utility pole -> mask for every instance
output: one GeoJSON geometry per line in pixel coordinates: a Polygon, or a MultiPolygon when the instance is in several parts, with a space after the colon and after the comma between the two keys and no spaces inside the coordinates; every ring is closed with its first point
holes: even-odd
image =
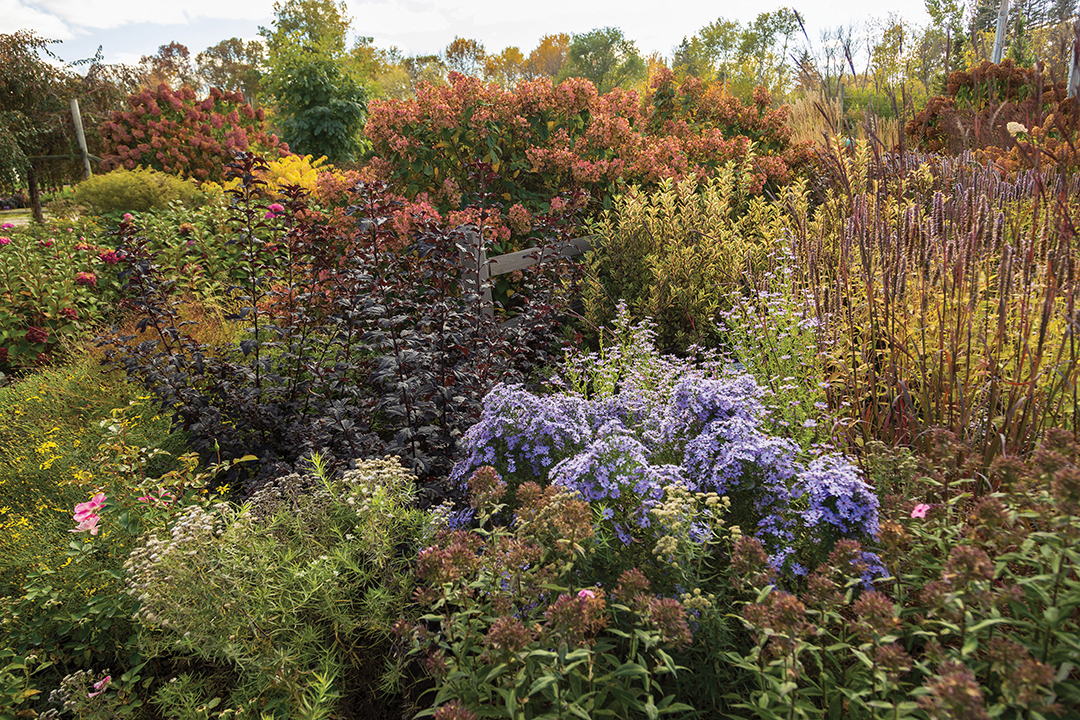
{"type": "Polygon", "coordinates": [[[992,59],[993,64],[1000,64],[1002,59],[1004,43],[1005,30],[1009,8],[1009,0],[1001,0],[998,16],[992,59]]]}

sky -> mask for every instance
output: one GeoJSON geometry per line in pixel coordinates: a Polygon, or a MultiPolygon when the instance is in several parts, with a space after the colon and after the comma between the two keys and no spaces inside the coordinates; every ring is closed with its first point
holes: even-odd
{"type": "MultiPolygon", "coordinates": [[[[480,40],[490,54],[515,45],[527,55],[546,33],[583,33],[600,27],[617,26],[644,56],[656,51],[669,58],[675,45],[719,17],[749,23],[761,12],[777,10],[784,2],[719,3],[694,0],[531,0],[346,0],[354,34],[372,36],[377,47],[397,46],[404,54],[438,54],[457,36],[480,40]]],[[[101,45],[106,63],[136,63],[141,56],[154,54],[159,46],[175,41],[185,44],[193,55],[227,38],[255,39],[259,27],[273,25],[273,0],[0,0],[0,34],[31,28],[40,36],[64,41],[51,49],[66,62],[92,57],[101,45]]],[[[850,25],[857,27],[874,18],[882,19],[892,12],[921,27],[929,22],[923,0],[894,0],[886,5],[862,0],[795,0],[791,4],[805,19],[810,39],[817,44],[821,30],[850,25]]]]}

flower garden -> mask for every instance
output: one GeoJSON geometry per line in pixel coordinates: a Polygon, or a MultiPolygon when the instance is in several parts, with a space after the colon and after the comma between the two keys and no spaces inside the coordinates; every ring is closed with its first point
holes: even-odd
{"type": "Polygon", "coordinates": [[[290,154],[228,95],[207,100],[147,89],[110,123],[116,170],[76,187],[77,212],[0,232],[0,488],[0,717],[151,718],[914,718],[1066,718],[1080,715],[1080,329],[1074,115],[1051,120],[1003,114],[1004,145],[948,154],[925,123],[908,127],[912,145],[891,149],[873,141],[797,144],[764,90],[749,103],[660,71],[647,98],[578,81],[524,83],[511,91],[458,75],[409,99],[373,102],[367,129],[373,157],[353,170],[290,154]],[[198,159],[185,134],[165,143],[174,176],[135,167],[156,145],[138,133],[188,133],[183,118],[229,111],[247,124],[198,159]],[[539,263],[481,286],[467,281],[477,243],[491,256],[536,247],[539,263]],[[550,252],[583,235],[592,241],[583,259],[550,252]]]}

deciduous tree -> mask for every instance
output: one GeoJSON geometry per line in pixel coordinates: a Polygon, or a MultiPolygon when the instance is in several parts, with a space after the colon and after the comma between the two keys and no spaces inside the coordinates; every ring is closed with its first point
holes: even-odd
{"type": "Polygon", "coordinates": [[[160,47],[155,55],[142,56],[138,65],[144,87],[157,87],[161,82],[178,89],[183,86],[187,86],[198,92],[201,88],[201,81],[188,48],[179,42],[174,41],[160,47]]]}
{"type": "Polygon", "coordinates": [[[228,91],[241,93],[248,104],[256,104],[266,59],[265,45],[257,40],[245,41],[239,38],[233,37],[211,46],[196,56],[196,63],[199,74],[206,85],[228,91]]]}
{"type": "Polygon", "coordinates": [[[367,94],[364,86],[342,69],[341,64],[328,59],[307,58],[286,66],[283,72],[272,77],[272,91],[278,102],[278,122],[284,139],[295,152],[306,155],[325,156],[332,162],[354,162],[364,149],[362,131],[367,115],[367,94]]]}
{"type": "Polygon", "coordinates": [[[574,34],[568,53],[568,60],[559,77],[582,77],[593,82],[599,93],[604,94],[617,87],[626,87],[643,78],[646,70],[645,63],[638,53],[635,44],[624,36],[623,32],[617,27],[607,27],[580,34],[574,34]]]}
{"type": "Polygon", "coordinates": [[[94,128],[94,120],[117,99],[113,74],[95,57],[85,77],[79,77],[48,48],[54,42],[43,38],[28,29],[11,34],[0,34],[0,187],[11,189],[26,185],[35,219],[44,222],[40,202],[40,180],[46,172],[54,173],[63,180],[73,179],[82,173],[82,165],[74,160],[79,153],[70,107],[70,99],[79,99],[88,128],[87,139],[92,153],[100,152],[100,139],[94,128]]]}
{"type": "Polygon", "coordinates": [[[512,88],[519,82],[527,78],[526,59],[520,49],[514,46],[505,48],[499,55],[490,55],[485,59],[483,74],[485,79],[495,82],[504,88],[512,88]]]}
{"type": "Polygon", "coordinates": [[[483,44],[477,40],[457,37],[444,50],[445,64],[450,71],[457,72],[467,76],[478,77],[482,75],[487,55],[483,44]]]}
{"type": "Polygon", "coordinates": [[[535,79],[543,77],[550,78],[557,78],[569,59],[570,36],[564,33],[544,35],[538,45],[530,54],[526,62],[529,79],[535,79]]]}
{"type": "Polygon", "coordinates": [[[275,3],[275,20],[272,29],[260,28],[260,32],[267,41],[269,57],[266,86],[278,106],[276,119],[284,139],[294,151],[303,154],[325,155],[333,161],[352,161],[363,148],[362,130],[366,116],[367,93],[346,50],[346,38],[350,25],[344,2],[336,3],[332,0],[286,0],[275,3]]]}

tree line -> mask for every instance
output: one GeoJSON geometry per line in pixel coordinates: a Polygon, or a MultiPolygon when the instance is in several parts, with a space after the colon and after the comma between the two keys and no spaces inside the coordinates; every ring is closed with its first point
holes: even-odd
{"type": "MultiPolygon", "coordinates": [[[[131,66],[105,64],[100,50],[95,58],[65,65],[50,50],[51,43],[26,30],[0,36],[0,192],[71,172],[71,168],[42,158],[76,154],[68,101],[78,98],[91,147],[101,147],[98,126],[134,92],[163,83],[175,89],[186,86],[203,95],[212,88],[241,94],[248,104],[269,109],[272,123],[292,149],[346,162],[361,158],[365,150],[362,132],[369,99],[380,98],[411,98],[420,83],[444,84],[452,71],[510,88],[527,79],[583,77],[594,83],[601,94],[620,87],[646,93],[650,76],[667,66],[679,80],[694,76],[747,101],[757,86],[764,86],[774,99],[809,90],[840,101],[844,108],[871,109],[878,115],[896,112],[896,90],[903,85],[906,101],[916,103],[940,91],[950,71],[972,66],[989,55],[1000,0],[981,0],[969,8],[960,0],[924,0],[933,23],[919,28],[894,14],[861,27],[836,27],[811,40],[800,12],[788,7],[761,13],[749,23],[719,17],[673,47],[671,56],[644,55],[618,27],[545,35],[529,53],[513,46],[491,51],[478,40],[456,36],[439,54],[406,55],[397,48],[377,48],[370,36],[352,37],[352,22],[344,2],[333,0],[277,0],[271,27],[260,27],[256,41],[230,37],[196,53],[175,40],[131,66]]],[[[1019,66],[1044,61],[1052,74],[1065,75],[1071,54],[1078,0],[1017,0],[1010,9],[1008,53],[1019,66]]]]}

